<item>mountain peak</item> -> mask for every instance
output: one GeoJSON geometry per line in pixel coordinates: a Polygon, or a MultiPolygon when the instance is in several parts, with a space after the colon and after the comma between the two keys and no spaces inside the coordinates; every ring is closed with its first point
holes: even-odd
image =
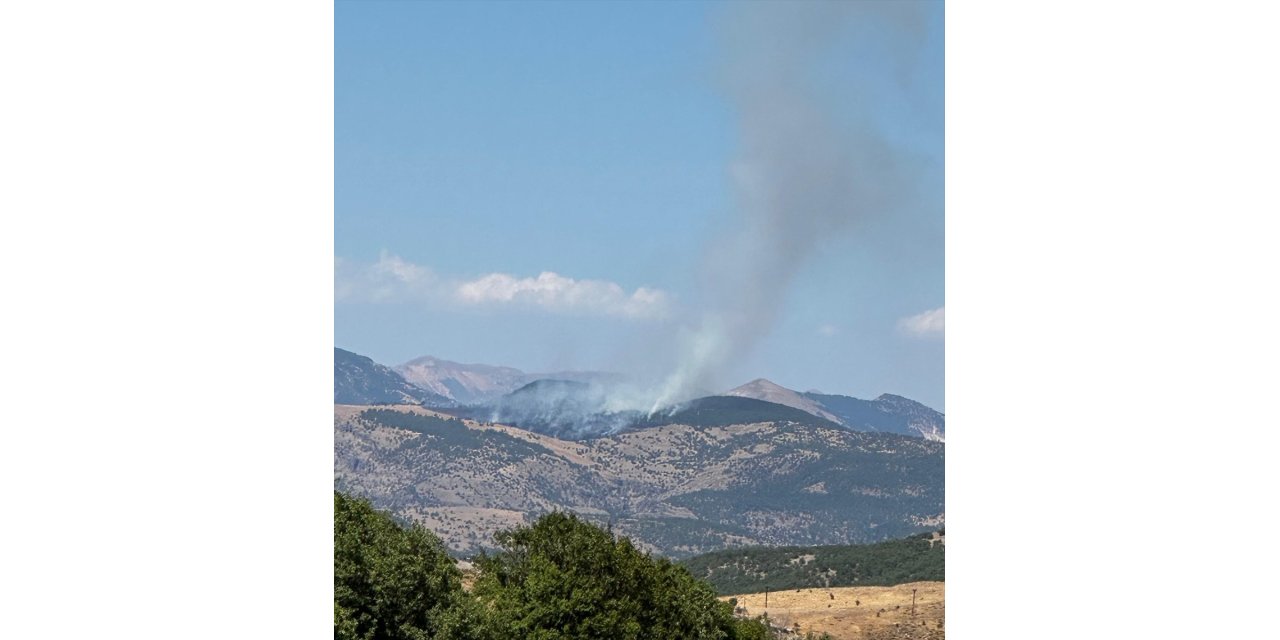
{"type": "Polygon", "coordinates": [[[941,413],[930,407],[919,402],[899,395],[887,393],[883,393],[875,398],[874,402],[889,406],[897,407],[901,409],[907,409],[941,415],[941,413]]]}
{"type": "Polygon", "coordinates": [[[823,408],[819,403],[796,392],[763,378],[759,378],[726,392],[724,395],[750,398],[766,401],[791,407],[840,424],[840,420],[834,415],[823,408]]]}
{"type": "Polygon", "coordinates": [[[792,391],[767,379],[763,378],[757,378],[730,391],[725,395],[738,395],[733,392],[741,390],[763,389],[792,391]]]}
{"type": "Polygon", "coordinates": [[[511,396],[519,394],[532,394],[552,392],[567,393],[583,392],[591,388],[591,384],[580,381],[545,378],[541,378],[526,384],[506,395],[511,396]]]}
{"type": "Polygon", "coordinates": [[[415,386],[391,369],[374,361],[368,357],[336,347],[334,353],[334,398],[336,404],[430,404],[436,406],[453,404],[449,398],[415,386]]]}
{"type": "Polygon", "coordinates": [[[397,366],[393,369],[412,384],[462,403],[469,403],[496,397],[511,391],[528,382],[528,375],[518,369],[479,364],[464,364],[426,355],[397,366]]]}

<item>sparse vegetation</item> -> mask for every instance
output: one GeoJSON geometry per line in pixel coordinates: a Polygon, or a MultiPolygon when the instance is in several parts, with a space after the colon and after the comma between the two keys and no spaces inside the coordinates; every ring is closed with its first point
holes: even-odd
{"type": "Polygon", "coordinates": [[[432,415],[383,409],[369,409],[360,414],[360,419],[390,427],[409,431],[424,437],[404,441],[401,447],[412,447],[429,445],[434,452],[459,453],[491,447],[502,451],[510,457],[521,457],[549,453],[543,448],[525,441],[498,432],[470,429],[458,418],[442,418],[432,415]]]}
{"type": "Polygon", "coordinates": [[[764,593],[742,594],[731,597],[746,615],[755,615],[767,611],[770,623],[774,628],[790,629],[800,635],[782,636],[789,638],[826,634],[837,640],[942,640],[945,636],[945,584],[941,582],[914,582],[895,586],[843,587],[772,591],[768,595],[768,606],[766,610],[764,593]],[[916,611],[912,611],[911,604],[914,597],[917,602],[916,611]]]}
{"type": "Polygon", "coordinates": [[[584,441],[567,442],[506,427],[484,428],[478,424],[405,408],[343,408],[335,421],[335,481],[339,490],[371,498],[375,505],[434,528],[456,554],[471,554],[485,547],[499,524],[496,513],[538,514],[556,510],[577,512],[603,525],[612,520],[618,533],[631,537],[641,547],[676,559],[723,548],[756,545],[808,545],[870,543],[919,533],[942,525],[944,444],[909,437],[789,423],[738,425],[723,427],[659,426],[584,441]],[[450,509],[436,517],[424,517],[428,510],[450,509]],[[470,538],[468,531],[483,531],[481,539],[470,538]]]}
{"type": "Polygon", "coordinates": [[[721,594],[736,594],[791,589],[848,586],[894,585],[910,582],[944,580],[944,545],[930,541],[932,532],[903,539],[865,545],[847,545],[804,547],[744,548],[713,552],[693,557],[682,562],[695,576],[708,581],[721,594]]]}

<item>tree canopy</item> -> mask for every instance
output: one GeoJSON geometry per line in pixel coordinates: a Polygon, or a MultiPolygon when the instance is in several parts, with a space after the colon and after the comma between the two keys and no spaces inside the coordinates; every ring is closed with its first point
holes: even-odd
{"type": "Polygon", "coordinates": [[[438,537],[419,526],[403,527],[386,514],[376,511],[368,502],[334,492],[334,578],[335,638],[339,640],[419,640],[438,637],[447,612],[462,594],[461,575],[438,537]]]}
{"type": "Polygon", "coordinates": [[[734,602],[719,601],[710,585],[694,578],[685,567],[640,551],[629,541],[571,514],[550,513],[532,524],[497,533],[498,552],[476,558],[478,574],[470,594],[462,587],[462,575],[437,536],[417,525],[401,525],[386,514],[375,510],[367,501],[335,492],[335,640],[503,640],[519,637],[532,640],[766,640],[772,634],[762,621],[737,619],[733,614],[734,602]]]}
{"type": "Polygon", "coordinates": [[[533,525],[499,533],[495,539],[504,551],[477,559],[480,574],[474,592],[497,616],[500,626],[515,636],[537,640],[600,639],[635,640],[653,638],[719,639],[739,637],[731,603],[720,602],[708,584],[695,580],[686,569],[663,558],[654,558],[637,550],[627,538],[619,539],[595,525],[565,513],[546,514],[533,525]]]}

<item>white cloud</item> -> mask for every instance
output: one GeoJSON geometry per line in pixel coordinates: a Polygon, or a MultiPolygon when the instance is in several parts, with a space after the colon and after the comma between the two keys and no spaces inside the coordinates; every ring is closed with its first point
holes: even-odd
{"type": "Polygon", "coordinates": [[[598,280],[578,280],[551,272],[544,272],[535,277],[518,278],[505,273],[492,273],[458,285],[455,294],[458,300],[467,304],[516,303],[532,305],[549,311],[633,317],[659,317],[668,313],[669,297],[664,291],[642,287],[629,294],[617,283],[598,280]]]}
{"type": "Polygon", "coordinates": [[[429,281],[433,274],[426,268],[405,261],[398,256],[383,252],[379,261],[372,266],[373,272],[385,275],[406,284],[420,284],[429,281]]]}
{"type": "Polygon", "coordinates": [[[369,303],[423,301],[464,306],[496,306],[507,305],[537,308],[548,312],[583,315],[600,315],[631,318],[662,318],[670,312],[671,296],[661,290],[641,286],[630,293],[614,282],[599,280],[580,280],[545,271],[536,277],[523,278],[503,273],[490,273],[467,281],[440,277],[428,268],[408,262],[395,255],[384,252],[375,264],[359,264],[338,258],[335,263],[335,298],[341,302],[362,302],[369,303]]]}
{"type": "Polygon", "coordinates": [[[899,320],[899,327],[904,331],[910,334],[920,336],[941,336],[944,332],[944,306],[927,311],[899,320]]]}
{"type": "Polygon", "coordinates": [[[832,324],[823,324],[818,327],[817,332],[821,337],[833,337],[839,333],[839,328],[832,324]]]}
{"type": "Polygon", "coordinates": [[[440,283],[430,269],[410,263],[395,255],[383,251],[377,263],[361,264],[339,258],[335,259],[335,299],[340,302],[397,302],[433,296],[440,283]]]}

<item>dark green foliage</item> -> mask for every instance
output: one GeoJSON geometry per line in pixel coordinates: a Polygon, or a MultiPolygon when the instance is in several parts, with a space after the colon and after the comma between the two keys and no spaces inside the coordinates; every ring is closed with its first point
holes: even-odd
{"type": "Polygon", "coordinates": [[[544,448],[500,432],[470,429],[459,420],[386,409],[369,409],[360,414],[361,419],[391,427],[410,431],[424,437],[406,441],[404,446],[428,446],[434,451],[454,455],[461,455],[468,452],[488,448],[499,452],[511,459],[548,453],[544,448]]]}
{"type": "Polygon", "coordinates": [[[422,434],[433,435],[440,435],[466,429],[460,420],[449,418],[440,418],[435,416],[387,409],[368,409],[359,414],[362,419],[422,434]]]}
{"type": "Polygon", "coordinates": [[[640,552],[626,538],[618,539],[599,527],[569,514],[546,514],[533,525],[499,533],[495,538],[503,551],[476,559],[480,574],[474,591],[494,617],[495,625],[511,637],[538,640],[719,639],[760,637],[751,623],[738,622],[732,615],[732,604],[718,601],[710,586],[694,579],[682,566],[640,552]]]}
{"type": "Polygon", "coordinates": [[[669,639],[768,640],[773,634],[760,620],[739,620],[733,616],[734,602],[719,602],[711,586],[692,577],[683,566],[639,552],[626,538],[619,539],[599,527],[571,515],[554,513],[543,516],[534,525],[501,532],[495,538],[501,550],[477,559],[478,577],[472,595],[462,590],[461,575],[436,536],[417,526],[401,526],[365,501],[335,492],[335,640],[504,640],[511,638],[539,640],[665,640],[669,639]]]}
{"type": "MultiPolygon", "coordinates": [[[[729,637],[733,640],[773,640],[774,636],[763,616],[750,619],[739,619],[735,624],[729,637]]],[[[734,601],[730,600],[731,606],[734,601]]]]}
{"type": "Polygon", "coordinates": [[[691,401],[678,407],[675,412],[669,414],[661,413],[635,423],[632,428],[673,424],[682,424],[705,427],[766,422],[791,422],[808,425],[841,428],[834,423],[804,411],[787,406],[751,398],[732,396],[710,396],[691,401]]]}
{"type": "Polygon", "coordinates": [[[696,556],[682,562],[692,574],[711,583],[720,594],[745,593],[803,588],[851,586],[891,585],[924,580],[944,581],[944,544],[928,542],[932,533],[868,545],[847,545],[804,547],[748,548],[719,551],[696,556]]]}
{"type": "Polygon", "coordinates": [[[334,569],[335,637],[340,640],[419,640],[437,637],[448,612],[462,595],[460,573],[436,536],[420,527],[402,527],[385,514],[374,510],[368,502],[334,492],[334,569]]]}

